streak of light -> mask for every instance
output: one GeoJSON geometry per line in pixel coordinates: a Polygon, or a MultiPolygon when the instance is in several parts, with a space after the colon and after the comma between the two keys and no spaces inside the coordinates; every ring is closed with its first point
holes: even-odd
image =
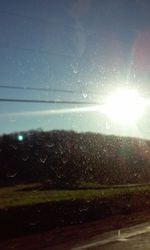
{"type": "Polygon", "coordinates": [[[37,116],[41,115],[39,116],[52,115],[62,114],[73,113],[86,112],[99,111],[100,109],[100,107],[98,106],[93,106],[91,107],[86,107],[74,108],[58,109],[44,110],[21,112],[5,113],[0,114],[0,117],[18,116],[37,116]]]}

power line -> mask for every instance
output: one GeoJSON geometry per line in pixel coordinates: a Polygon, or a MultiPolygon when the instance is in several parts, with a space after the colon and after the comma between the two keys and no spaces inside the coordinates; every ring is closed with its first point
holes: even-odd
{"type": "Polygon", "coordinates": [[[7,89],[11,89],[26,90],[39,91],[58,92],[75,94],[82,94],[82,96],[85,92],[85,94],[89,94],[98,95],[98,93],[90,91],[79,91],[73,90],[59,89],[47,88],[37,87],[39,88],[35,87],[30,87],[26,86],[26,87],[21,86],[7,85],[0,85],[0,88],[7,89]]]}
{"type": "Polygon", "coordinates": [[[67,24],[65,24],[63,23],[50,20],[44,18],[34,17],[23,15],[19,13],[9,11],[5,10],[0,10],[0,13],[3,14],[11,16],[15,16],[20,18],[24,18],[35,22],[45,23],[49,24],[49,23],[65,27],[73,31],[75,30],[79,30],[84,31],[79,28],[80,27],[76,28],[78,27],[73,27],[67,24]]]}
{"type": "Polygon", "coordinates": [[[75,105],[73,104],[78,105],[100,105],[104,103],[100,102],[102,103],[98,102],[88,102],[72,101],[66,101],[50,100],[44,100],[28,99],[16,99],[6,98],[2,98],[1,97],[0,102],[10,102],[25,103],[40,103],[55,104],[68,104],[75,105]]]}
{"type": "Polygon", "coordinates": [[[53,56],[73,58],[75,55],[67,54],[60,53],[48,51],[49,50],[34,49],[21,47],[7,44],[2,44],[0,43],[1,48],[6,49],[21,50],[29,52],[39,53],[40,54],[52,55],[53,56]]]}
{"type": "MultiPolygon", "coordinates": [[[[55,24],[61,26],[63,26],[72,30],[79,30],[83,32],[83,29],[77,28],[78,27],[73,27],[69,25],[60,23],[55,21],[48,20],[43,18],[35,17],[28,16],[24,15],[18,13],[5,10],[0,10],[1,15],[2,14],[5,14],[15,16],[21,18],[25,18],[29,20],[36,21],[43,23],[43,22],[46,23],[50,23],[55,24]]],[[[63,54],[55,52],[51,52],[44,50],[39,50],[27,48],[20,47],[11,45],[11,46],[7,44],[4,44],[0,46],[2,46],[2,47],[7,49],[10,48],[17,50],[22,50],[32,52],[40,53],[44,54],[48,54],[56,56],[71,57],[75,57],[75,55],[63,54]]]]}

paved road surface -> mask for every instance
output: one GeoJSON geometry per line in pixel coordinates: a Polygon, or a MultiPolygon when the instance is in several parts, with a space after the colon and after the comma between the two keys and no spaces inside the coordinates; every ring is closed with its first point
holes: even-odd
{"type": "Polygon", "coordinates": [[[81,226],[77,226],[73,232],[73,228],[61,230],[57,229],[51,232],[47,232],[40,234],[25,236],[21,238],[9,240],[0,243],[0,249],[5,250],[13,249],[16,250],[52,250],[50,249],[57,250],[99,250],[97,249],[104,250],[136,250],[150,250],[150,222],[145,223],[141,224],[135,226],[124,228],[120,230],[116,230],[101,234],[98,233],[97,230],[95,231],[95,235],[92,237],[84,239],[90,229],[91,230],[97,229],[94,223],[90,223],[91,227],[87,228],[87,226],[81,226]],[[84,232],[86,228],[86,233],[84,232]]]}
{"type": "Polygon", "coordinates": [[[127,250],[133,250],[150,250],[150,223],[144,223],[139,225],[131,227],[116,231],[114,231],[101,235],[100,235],[99,239],[96,240],[92,242],[90,242],[81,246],[75,247],[71,249],[74,250],[99,250],[127,250]]]}
{"type": "Polygon", "coordinates": [[[125,250],[150,250],[150,233],[145,233],[128,239],[125,241],[118,241],[113,243],[98,247],[92,248],[94,250],[125,250]]]}

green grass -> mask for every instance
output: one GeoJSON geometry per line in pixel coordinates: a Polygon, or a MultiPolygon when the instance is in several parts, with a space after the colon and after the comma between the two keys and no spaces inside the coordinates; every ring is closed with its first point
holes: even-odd
{"type": "Polygon", "coordinates": [[[21,206],[39,204],[44,203],[48,203],[60,201],[71,200],[82,200],[89,201],[97,199],[99,200],[102,199],[116,198],[115,197],[123,195],[130,194],[132,195],[141,193],[144,195],[145,193],[150,194],[150,186],[132,187],[123,187],[115,188],[111,187],[103,189],[97,189],[75,190],[41,190],[38,188],[39,184],[29,184],[27,185],[20,185],[9,187],[4,187],[0,188],[0,209],[6,209],[10,207],[14,207],[21,206]],[[27,188],[32,190],[26,190],[27,188]]]}

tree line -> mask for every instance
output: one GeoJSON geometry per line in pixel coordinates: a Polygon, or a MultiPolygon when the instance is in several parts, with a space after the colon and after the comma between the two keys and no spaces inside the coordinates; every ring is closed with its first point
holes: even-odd
{"type": "Polygon", "coordinates": [[[3,134],[0,138],[0,185],[7,185],[19,183],[36,182],[48,182],[52,187],[63,188],[76,188],[82,181],[89,182],[96,182],[103,185],[138,183],[143,183],[150,182],[150,141],[134,138],[105,135],[89,132],[83,133],[79,133],[72,131],[57,131],[57,130],[45,132],[41,130],[31,130],[26,132],[14,133],[7,135],[3,134]]]}

